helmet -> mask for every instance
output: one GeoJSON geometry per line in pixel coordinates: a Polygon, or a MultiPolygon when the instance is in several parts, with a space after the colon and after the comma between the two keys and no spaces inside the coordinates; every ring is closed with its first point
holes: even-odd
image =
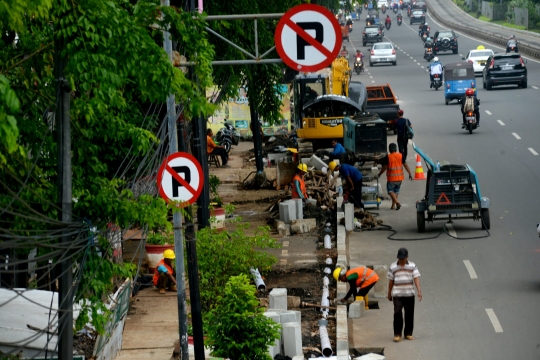
{"type": "Polygon", "coordinates": [[[297,168],[302,171],[305,172],[309,171],[308,170],[307,164],[302,164],[302,163],[298,165],[297,168]]]}
{"type": "Polygon", "coordinates": [[[466,89],[466,93],[465,91],[466,96],[474,96],[474,90],[471,88],[466,89]]]}
{"type": "Polygon", "coordinates": [[[334,161],[333,161],[329,163],[328,166],[330,170],[331,171],[335,171],[333,170],[337,167],[337,163],[334,161]]]}
{"type": "Polygon", "coordinates": [[[164,251],[163,256],[166,259],[175,259],[175,254],[173,250],[169,249],[168,249],[164,251]]]}
{"type": "Polygon", "coordinates": [[[399,109],[397,112],[397,113],[399,116],[403,116],[404,112],[402,109],[399,109]]]}
{"type": "Polygon", "coordinates": [[[426,22],[423,24],[426,26],[428,26],[428,23],[426,22]]]}
{"type": "Polygon", "coordinates": [[[338,281],[339,277],[344,275],[346,274],[346,270],[339,267],[336,267],[333,273],[333,276],[336,281],[338,281]]]}
{"type": "Polygon", "coordinates": [[[395,143],[391,143],[389,146],[389,150],[392,152],[393,150],[393,152],[397,151],[397,145],[395,143]]]}
{"type": "Polygon", "coordinates": [[[433,62],[438,62],[439,60],[439,58],[438,57],[434,57],[433,62]]]}

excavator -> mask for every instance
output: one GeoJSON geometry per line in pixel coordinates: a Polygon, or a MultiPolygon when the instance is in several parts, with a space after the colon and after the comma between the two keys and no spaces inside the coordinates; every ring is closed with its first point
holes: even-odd
{"type": "Polygon", "coordinates": [[[359,112],[363,112],[367,105],[367,90],[363,83],[350,80],[352,72],[347,57],[337,57],[332,63],[331,67],[311,73],[300,73],[293,81],[293,122],[296,126],[296,131],[298,139],[299,153],[300,157],[308,157],[317,149],[329,147],[332,139],[343,138],[343,118],[359,112]]]}

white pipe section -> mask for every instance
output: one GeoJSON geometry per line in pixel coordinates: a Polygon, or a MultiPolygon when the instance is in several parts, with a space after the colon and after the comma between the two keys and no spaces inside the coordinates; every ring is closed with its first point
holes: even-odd
{"type": "Polygon", "coordinates": [[[329,283],[329,278],[326,276],[324,276],[323,279],[323,283],[324,287],[328,287],[329,283]]]}
{"type": "Polygon", "coordinates": [[[333,351],[331,347],[330,340],[328,334],[327,327],[325,326],[320,326],[319,328],[321,345],[322,351],[324,358],[327,358],[333,355],[333,351]]]}
{"type": "Polygon", "coordinates": [[[325,262],[326,262],[327,265],[331,265],[333,263],[332,258],[328,257],[325,262]]]}
{"type": "Polygon", "coordinates": [[[332,270],[328,267],[327,267],[324,269],[324,273],[329,274],[333,273],[332,272],[332,270]]]}
{"type": "Polygon", "coordinates": [[[330,235],[325,235],[324,240],[324,248],[327,249],[331,249],[331,239],[330,235]]]}
{"type": "Polygon", "coordinates": [[[266,290],[266,286],[258,270],[259,269],[251,268],[250,267],[250,272],[252,275],[254,279],[256,286],[256,288],[260,291],[264,291],[266,290]]]}
{"type": "MultiPolygon", "coordinates": [[[[327,286],[324,286],[323,289],[322,293],[321,306],[324,306],[328,307],[329,305],[329,291],[327,286]]],[[[329,309],[327,308],[321,308],[321,311],[322,317],[326,319],[327,315],[328,317],[329,309]]]]}

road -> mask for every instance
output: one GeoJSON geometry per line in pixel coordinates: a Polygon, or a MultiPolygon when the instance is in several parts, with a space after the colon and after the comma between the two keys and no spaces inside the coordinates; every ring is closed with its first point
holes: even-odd
{"type": "MultiPolygon", "coordinates": [[[[445,107],[443,92],[430,89],[422,43],[417,34],[418,25],[409,26],[406,15],[402,27],[398,26],[392,12],[393,26],[385,35],[397,48],[397,66],[381,65],[370,67],[366,58],[367,71],[351,80],[372,84],[390,83],[415,131],[414,141],[433,159],[458,164],[470,164],[478,174],[483,196],[491,198],[491,229],[489,234],[481,229],[480,223],[472,220],[455,221],[448,230],[460,239],[454,239],[444,233],[435,239],[421,240],[438,235],[445,221],[426,224],[426,234],[417,234],[415,202],[424,196],[425,181],[404,182],[400,198],[404,207],[398,212],[391,211],[389,201],[384,201],[379,212],[381,220],[398,232],[395,237],[406,241],[387,240],[388,232],[352,233],[364,246],[351,255],[370,263],[387,264],[394,261],[399,247],[407,246],[411,260],[416,262],[422,275],[423,301],[417,304],[416,313],[415,342],[392,343],[391,318],[388,318],[388,341],[385,352],[388,359],[473,359],[477,360],[512,359],[540,359],[540,240],[536,232],[536,225],[540,220],[540,127],[538,123],[540,108],[540,63],[528,58],[528,88],[522,90],[512,86],[483,90],[481,78],[477,78],[478,95],[481,100],[481,127],[471,135],[461,128],[461,114],[459,106],[454,101],[445,107]]],[[[443,64],[456,62],[481,43],[499,53],[501,48],[461,34],[458,39],[460,55],[442,52],[439,56],[443,64]]],[[[362,47],[361,37],[366,11],[356,23],[349,43],[345,43],[351,53],[358,48],[368,57],[368,47],[362,47]]],[[[414,173],[414,152],[410,146],[408,164],[414,173]]],[[[444,28],[428,17],[432,32],[444,28]]],[[[389,135],[389,143],[395,140],[395,136],[389,135]]]]}

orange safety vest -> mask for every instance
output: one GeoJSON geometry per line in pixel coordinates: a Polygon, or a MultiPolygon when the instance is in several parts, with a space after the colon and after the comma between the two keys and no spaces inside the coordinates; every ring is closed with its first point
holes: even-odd
{"type": "Polygon", "coordinates": [[[159,273],[157,268],[161,265],[164,265],[167,269],[168,273],[172,275],[174,273],[172,268],[164,262],[164,259],[161,259],[156,266],[156,267],[154,270],[153,282],[155,286],[157,286],[159,277],[159,273]]]}
{"type": "Polygon", "coordinates": [[[402,161],[402,154],[398,152],[388,154],[388,159],[387,180],[390,182],[398,182],[404,180],[403,166],[402,161]]]}
{"type": "Polygon", "coordinates": [[[378,281],[379,277],[374,270],[367,267],[359,267],[354,269],[347,271],[346,278],[352,274],[358,274],[358,278],[356,281],[356,288],[364,288],[378,281]]]}
{"type": "Polygon", "coordinates": [[[297,199],[301,198],[299,194],[297,193],[295,184],[294,183],[295,180],[298,180],[300,184],[300,189],[305,199],[306,198],[307,199],[308,198],[306,189],[304,181],[301,177],[300,175],[296,174],[293,179],[292,186],[292,199],[297,199]]]}

